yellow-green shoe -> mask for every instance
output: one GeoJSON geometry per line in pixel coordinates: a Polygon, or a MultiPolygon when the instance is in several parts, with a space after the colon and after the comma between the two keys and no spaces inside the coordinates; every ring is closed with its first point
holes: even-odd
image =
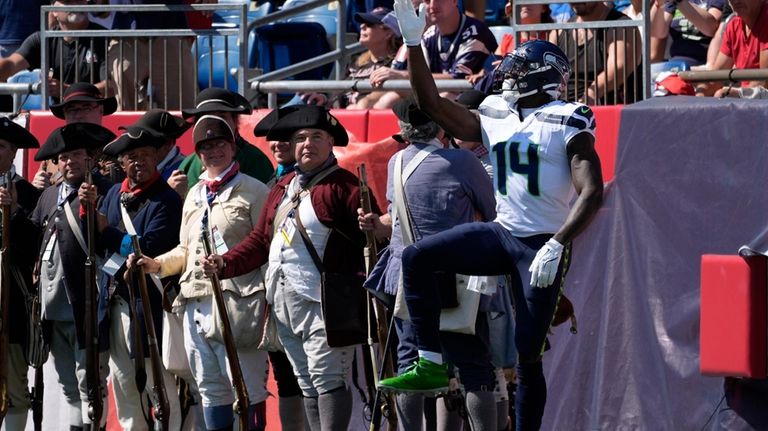
{"type": "Polygon", "coordinates": [[[401,375],[382,380],[378,383],[377,388],[385,392],[406,393],[419,393],[437,395],[447,392],[449,381],[447,369],[447,365],[443,364],[438,364],[423,358],[419,358],[418,362],[416,362],[401,375]]]}

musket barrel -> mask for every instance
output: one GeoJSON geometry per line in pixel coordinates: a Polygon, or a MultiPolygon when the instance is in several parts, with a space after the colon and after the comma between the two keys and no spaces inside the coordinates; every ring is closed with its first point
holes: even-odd
{"type": "MultiPolygon", "coordinates": [[[[233,333],[232,334],[231,325],[224,300],[223,292],[219,278],[215,274],[210,277],[213,293],[215,305],[221,318],[223,336],[227,358],[232,376],[232,383],[237,395],[236,412],[239,416],[239,430],[244,431],[248,429],[249,422],[248,412],[249,400],[247,390],[239,360],[233,333]]],[[[213,249],[210,239],[210,235],[206,227],[202,231],[203,246],[205,255],[209,256],[213,254],[213,249]]]]}
{"type": "MultiPolygon", "coordinates": [[[[146,282],[146,275],[142,266],[136,265],[133,270],[133,277],[138,286],[141,299],[144,306],[144,312],[143,314],[145,326],[147,333],[147,340],[150,356],[150,362],[153,375],[153,388],[157,402],[155,409],[155,416],[161,424],[164,431],[169,429],[170,408],[163,376],[164,372],[164,368],[160,354],[154,323],[150,306],[150,300],[146,282]]],[[[137,261],[143,257],[137,235],[132,235],[131,237],[134,253],[137,261]]]]}

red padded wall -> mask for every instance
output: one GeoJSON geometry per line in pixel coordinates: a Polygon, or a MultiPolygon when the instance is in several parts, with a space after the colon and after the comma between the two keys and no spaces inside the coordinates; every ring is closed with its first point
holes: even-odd
{"type": "Polygon", "coordinates": [[[700,373],[708,375],[765,378],[767,369],[767,358],[768,320],[767,316],[768,300],[767,287],[768,281],[766,269],[768,260],[762,257],[743,258],[739,256],[713,255],[703,255],[701,261],[700,361],[700,373]]]}

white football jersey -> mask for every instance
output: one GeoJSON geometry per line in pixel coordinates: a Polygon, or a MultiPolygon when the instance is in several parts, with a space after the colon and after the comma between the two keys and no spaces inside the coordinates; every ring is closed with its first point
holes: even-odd
{"type": "Polygon", "coordinates": [[[483,142],[489,150],[494,172],[494,184],[496,200],[497,221],[515,236],[524,237],[540,234],[557,232],[565,221],[570,211],[570,205],[575,196],[570,170],[570,161],[567,154],[566,145],[577,133],[586,132],[594,135],[595,123],[594,116],[590,108],[582,104],[553,101],[537,109],[521,121],[518,113],[508,107],[508,103],[499,96],[488,96],[479,107],[483,142]]]}

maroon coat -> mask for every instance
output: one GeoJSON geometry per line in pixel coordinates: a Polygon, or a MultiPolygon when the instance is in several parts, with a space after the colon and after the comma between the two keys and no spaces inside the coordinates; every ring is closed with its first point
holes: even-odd
{"type": "MultiPolygon", "coordinates": [[[[360,206],[359,183],[355,175],[345,169],[338,169],[324,178],[310,190],[310,197],[315,212],[320,222],[333,230],[329,237],[323,258],[323,263],[327,272],[340,273],[364,273],[363,249],[366,243],[365,235],[360,231],[357,219],[357,210],[360,206]]],[[[274,219],[278,208],[286,193],[286,188],[297,173],[293,172],[280,179],[270,192],[262,210],[258,223],[246,238],[223,256],[225,267],[222,272],[222,278],[230,278],[252,271],[268,262],[274,219]]],[[[372,194],[371,195],[373,212],[381,213],[372,194]]]]}

